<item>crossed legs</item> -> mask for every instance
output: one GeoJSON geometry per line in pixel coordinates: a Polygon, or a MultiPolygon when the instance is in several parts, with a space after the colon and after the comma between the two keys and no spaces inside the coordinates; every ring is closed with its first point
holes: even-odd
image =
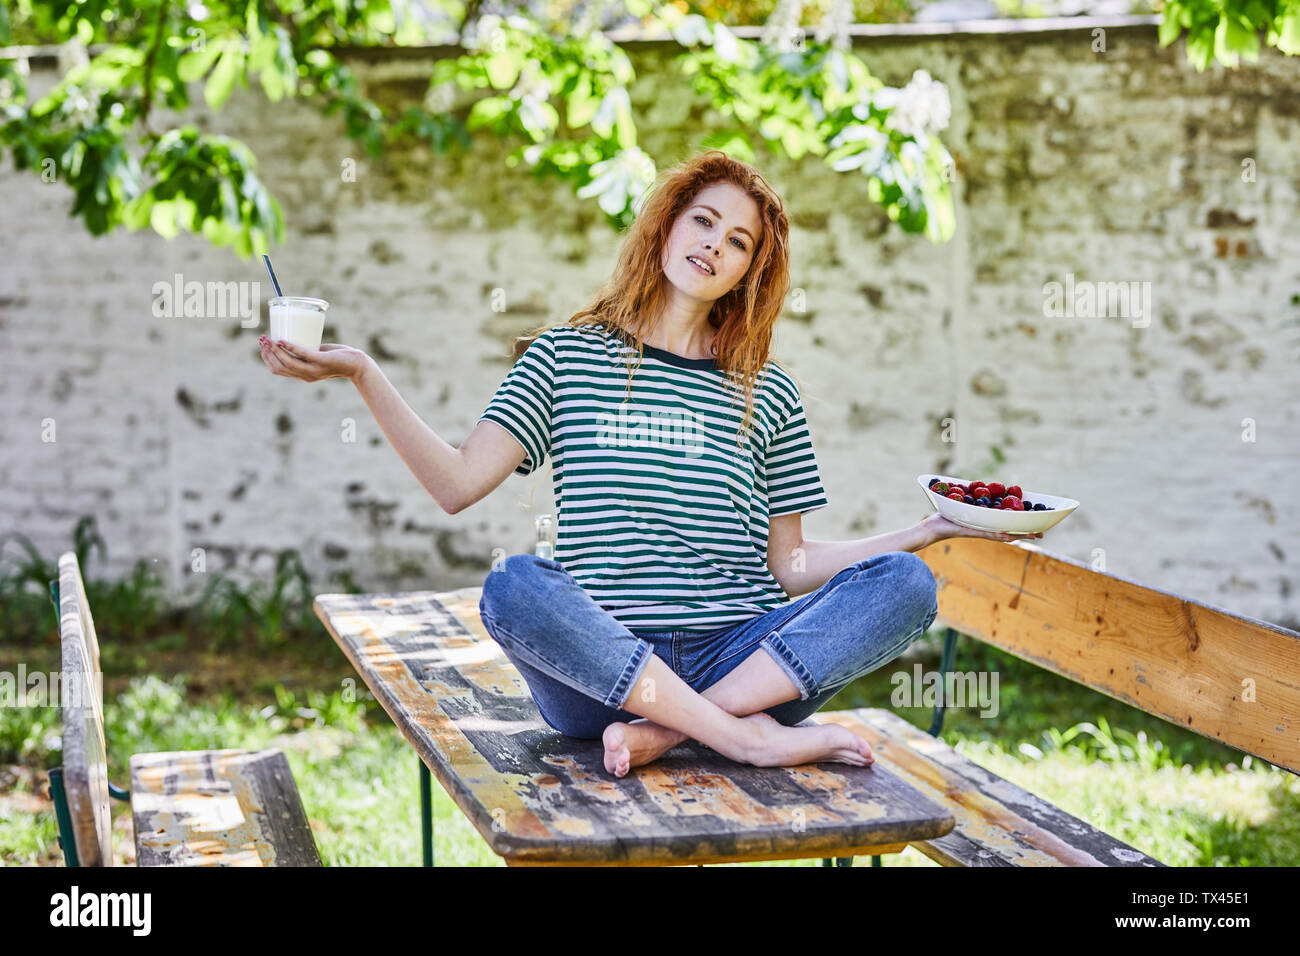
{"type": "Polygon", "coordinates": [[[622,708],[646,719],[629,724],[613,723],[604,732],[606,770],[618,777],[625,775],[631,767],[648,761],[690,736],[735,761],[761,766],[791,766],[820,761],[840,762],[863,766],[872,761],[868,742],[845,728],[833,725],[787,727],[764,713],[750,714],[748,701],[759,700],[753,686],[744,686],[741,682],[752,681],[757,670],[767,694],[785,694],[751,709],[756,709],[799,696],[798,691],[774,662],[767,660],[787,689],[782,690],[751,660],[767,657],[765,653],[750,656],[735,672],[701,694],[693,690],[664,661],[651,654],[639,680],[634,685],[622,708]],[[743,693],[743,701],[735,705],[739,711],[750,715],[743,718],[717,704],[714,698],[743,693]],[[750,672],[734,681],[731,676],[742,670],[750,672]],[[726,682],[728,686],[721,693],[716,689],[726,682]],[[633,746],[639,759],[633,761],[633,746]]]}
{"type": "MultiPolygon", "coordinates": [[[[699,694],[727,713],[753,722],[769,731],[782,725],[763,711],[776,704],[800,698],[800,691],[763,648],[756,648],[754,652],[723,678],[699,694]]],[[[613,722],[603,732],[606,769],[616,776],[624,776],[631,768],[651,762],[690,737],[687,733],[646,718],[629,723],[613,722]]],[[[869,744],[852,734],[861,746],[858,750],[867,765],[873,761],[869,744]]],[[[630,697],[625,709],[638,714],[630,697]]],[[[663,669],[672,673],[667,666],[659,662],[663,669]]]]}
{"type": "MultiPolygon", "coordinates": [[[[936,581],[923,560],[912,553],[888,552],[843,568],[816,592],[793,605],[793,617],[774,612],[758,621],[759,632],[770,630],[769,637],[733,669],[701,692],[702,696],[727,713],[768,728],[796,722],[799,714],[813,714],[849,681],[894,659],[933,622],[937,614],[936,581]],[[801,698],[801,689],[771,654],[778,654],[804,671],[815,666],[820,690],[815,696],[783,709],[780,722],[764,711],[801,698]]],[[[652,719],[612,723],[604,729],[605,763],[610,772],[620,776],[636,766],[653,761],[691,735],[677,727],[652,719]]],[[[872,763],[870,747],[864,744],[861,753],[872,763]]],[[[740,640],[752,640],[753,634],[742,634],[740,640]]],[[[625,705],[624,710],[642,714],[625,705]]]]}
{"type": "MultiPolygon", "coordinates": [[[[821,761],[867,765],[873,760],[868,742],[838,725],[787,725],[822,705],[834,691],[823,690],[779,720],[764,711],[801,698],[803,691],[788,674],[797,673],[810,688],[836,688],[894,658],[934,617],[935,580],[919,557],[899,552],[886,554],[846,567],[789,613],[754,622],[755,631],[774,625],[766,640],[703,692],[697,692],[643,641],[612,620],[557,562],[528,555],[511,555],[486,580],[479,610],[487,630],[526,677],[539,707],[551,726],[573,737],[603,737],[606,769],[619,777],[690,737],[734,760],[761,766],[789,766],[821,761]],[[607,721],[599,715],[609,707],[644,719],[607,721]],[[779,653],[788,671],[770,655],[779,653]]],[[[733,637],[748,641],[752,635],[741,633],[733,637]]]]}

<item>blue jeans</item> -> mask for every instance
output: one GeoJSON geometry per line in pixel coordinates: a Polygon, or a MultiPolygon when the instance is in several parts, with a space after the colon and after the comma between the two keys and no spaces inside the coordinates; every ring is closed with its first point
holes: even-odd
{"type": "Polygon", "coordinates": [[[767,708],[765,712],[783,724],[794,725],[808,718],[850,682],[894,660],[932,624],[937,614],[937,584],[925,561],[909,551],[882,553],[841,569],[820,588],[751,619],[709,631],[631,631],[600,607],[558,562],[527,553],[505,557],[485,579],[479,609],[484,626],[525,679],[544,721],[565,736],[597,739],[611,722],[637,720],[638,716],[622,708],[653,652],[694,690],[702,693],[762,647],[798,688],[799,697],[767,708]]]}

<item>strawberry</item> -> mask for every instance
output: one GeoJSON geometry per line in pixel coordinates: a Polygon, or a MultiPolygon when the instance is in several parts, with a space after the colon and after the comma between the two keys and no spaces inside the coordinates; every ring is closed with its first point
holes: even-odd
{"type": "Polygon", "coordinates": [[[1012,495],[1008,495],[1002,498],[1001,510],[1023,510],[1023,506],[1020,498],[1012,495]]]}
{"type": "Polygon", "coordinates": [[[991,497],[1004,497],[1006,493],[1005,485],[997,482],[992,482],[987,485],[987,488],[991,497]]]}
{"type": "Polygon", "coordinates": [[[946,495],[949,491],[949,487],[947,483],[943,482],[939,482],[934,485],[931,490],[942,495],[946,495]]]}
{"type": "Polygon", "coordinates": [[[1006,495],[1013,496],[1019,499],[1023,499],[1023,492],[1020,486],[1016,485],[1011,485],[1006,487],[1006,495]]]}
{"type": "Polygon", "coordinates": [[[960,492],[954,491],[944,496],[950,499],[960,502],[964,501],[964,495],[960,492]]]}

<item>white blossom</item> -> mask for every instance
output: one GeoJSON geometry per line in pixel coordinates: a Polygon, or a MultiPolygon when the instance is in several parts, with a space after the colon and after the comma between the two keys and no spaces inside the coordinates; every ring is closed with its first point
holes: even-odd
{"type": "Polygon", "coordinates": [[[645,191],[655,181],[656,171],[654,161],[637,146],[620,151],[613,158],[595,163],[591,168],[592,181],[577,191],[578,198],[598,197],[599,206],[608,214],[615,215],[625,209],[630,199],[634,214],[639,213],[645,191]]]}
{"type": "Polygon", "coordinates": [[[524,99],[531,99],[539,102],[546,101],[552,92],[550,81],[537,65],[535,61],[529,60],[523,65],[515,86],[511,91],[511,95],[524,99]]]}
{"type": "Polygon", "coordinates": [[[761,38],[763,44],[786,53],[793,51],[796,47],[795,38],[803,38],[799,24],[802,14],[803,0],[778,0],[777,5],[765,22],[761,38]]]}
{"type": "Polygon", "coordinates": [[[933,80],[926,70],[917,70],[908,84],[901,89],[887,88],[876,91],[872,101],[877,107],[892,108],[887,124],[905,135],[916,136],[938,132],[946,128],[951,117],[951,107],[946,86],[933,80]]]}
{"type": "Polygon", "coordinates": [[[830,40],[832,48],[846,51],[850,49],[851,43],[849,28],[853,21],[854,9],[853,0],[833,0],[830,12],[818,25],[815,35],[816,41],[824,43],[830,40]]]}

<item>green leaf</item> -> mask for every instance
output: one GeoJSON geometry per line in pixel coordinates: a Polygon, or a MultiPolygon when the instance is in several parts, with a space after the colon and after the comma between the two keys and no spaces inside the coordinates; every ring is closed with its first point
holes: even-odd
{"type": "Polygon", "coordinates": [[[154,230],[160,235],[169,240],[176,237],[178,233],[176,222],[175,207],[172,201],[162,201],[154,204],[150,213],[150,222],[154,230]]]}
{"type": "Polygon", "coordinates": [[[636,145],[636,130],[633,120],[630,104],[625,95],[619,102],[617,125],[617,142],[620,150],[627,150],[636,145]]]}
{"type": "Polygon", "coordinates": [[[805,141],[801,131],[793,125],[788,125],[781,133],[780,140],[785,151],[793,159],[798,159],[802,157],[805,151],[803,147],[805,141]]]}
{"type": "Polygon", "coordinates": [[[133,231],[142,228],[150,223],[152,208],[154,204],[154,199],[151,193],[145,192],[123,206],[122,213],[122,220],[127,227],[133,231]]]}
{"type": "Polygon", "coordinates": [[[272,196],[270,201],[274,216],[271,232],[272,238],[278,243],[283,243],[285,239],[285,219],[282,208],[278,201],[272,196]]]}
{"type": "Polygon", "coordinates": [[[239,203],[233,187],[228,179],[223,178],[220,182],[219,191],[221,206],[220,219],[226,223],[237,223],[239,219],[239,203]]]}
{"type": "Polygon", "coordinates": [[[487,58],[485,65],[488,77],[493,87],[497,89],[507,89],[514,85],[522,65],[522,57],[519,51],[509,48],[487,58]]]}
{"type": "Polygon", "coordinates": [[[211,109],[218,110],[231,94],[235,80],[242,70],[244,56],[236,41],[228,41],[217,65],[207,82],[204,92],[205,99],[211,109]]]}
{"type": "Polygon", "coordinates": [[[475,102],[467,119],[466,126],[472,130],[499,121],[501,117],[512,109],[512,103],[507,97],[488,97],[475,102]]]}
{"type": "Polygon", "coordinates": [[[1186,43],[1187,54],[1189,59],[1198,71],[1203,71],[1214,57],[1215,49],[1215,30],[1208,28],[1203,28],[1189,33],[1186,43]]]}
{"type": "Polygon", "coordinates": [[[558,122],[558,115],[554,108],[549,103],[537,101],[529,96],[521,100],[518,109],[518,115],[521,124],[535,142],[541,142],[550,131],[555,128],[558,122]]]}
{"type": "Polygon", "coordinates": [[[1239,64],[1239,56],[1252,40],[1257,43],[1257,38],[1242,27],[1233,15],[1225,12],[1221,15],[1214,33],[1214,58],[1226,66],[1236,68],[1239,64]]]}
{"type": "Polygon", "coordinates": [[[206,45],[202,51],[191,51],[182,56],[179,62],[177,71],[180,78],[186,82],[194,82],[205,75],[225,48],[225,43],[214,42],[206,45]]]}
{"type": "Polygon", "coordinates": [[[1158,36],[1160,46],[1165,47],[1176,41],[1182,32],[1182,26],[1178,19],[1178,13],[1177,8],[1171,5],[1166,7],[1164,14],[1164,18],[1159,25],[1158,36]]]}
{"type": "Polygon", "coordinates": [[[227,246],[233,243],[238,230],[235,225],[216,219],[207,219],[203,221],[202,232],[209,242],[216,246],[227,246]]]}
{"type": "Polygon", "coordinates": [[[273,220],[274,215],[270,205],[270,197],[257,176],[250,171],[246,171],[243,191],[246,198],[251,200],[256,211],[258,224],[263,226],[270,225],[273,220]]]}
{"type": "Polygon", "coordinates": [[[701,150],[718,149],[732,156],[750,163],[755,162],[755,152],[743,130],[733,130],[713,133],[706,136],[701,140],[700,146],[701,150]]]}
{"type": "Polygon", "coordinates": [[[248,59],[248,70],[253,71],[262,70],[272,65],[278,47],[278,43],[275,37],[270,33],[252,35],[248,59]]]}
{"type": "Polygon", "coordinates": [[[1248,24],[1259,25],[1267,24],[1273,17],[1270,5],[1258,0],[1249,0],[1241,9],[1240,14],[1248,24]]]}
{"type": "Polygon", "coordinates": [[[621,112],[628,107],[628,94],[626,89],[620,86],[616,86],[609,89],[604,96],[596,113],[590,121],[591,128],[599,135],[607,138],[613,135],[615,123],[619,120],[621,112]]]}
{"type": "Polygon", "coordinates": [[[196,231],[196,204],[185,196],[180,195],[173,201],[175,209],[175,222],[178,227],[190,232],[196,231]]]}
{"type": "Polygon", "coordinates": [[[280,71],[278,65],[274,63],[260,70],[259,77],[264,90],[271,102],[277,102],[283,98],[287,90],[286,78],[280,71]]]}
{"type": "Polygon", "coordinates": [[[81,176],[83,163],[86,153],[86,145],[84,140],[78,138],[70,143],[60,159],[59,165],[66,170],[70,179],[75,180],[81,176]]]}
{"type": "Polygon", "coordinates": [[[1257,62],[1259,52],[1259,40],[1258,33],[1251,24],[1243,19],[1240,14],[1225,14],[1222,22],[1228,24],[1227,31],[1227,42],[1229,47],[1234,53],[1243,57],[1249,62],[1257,62]]]}
{"type": "Polygon", "coordinates": [[[1282,52],[1291,55],[1300,55],[1300,3],[1291,8],[1281,22],[1277,47],[1282,52]]]}
{"type": "Polygon", "coordinates": [[[142,64],[144,55],[142,51],[126,49],[119,47],[115,47],[94,58],[84,72],[84,82],[102,88],[110,88],[122,85],[131,72],[142,64]]]}
{"type": "Polygon", "coordinates": [[[572,128],[576,128],[586,125],[595,114],[600,104],[600,99],[592,95],[591,76],[584,73],[580,78],[576,87],[568,99],[567,124],[572,128]]]}

